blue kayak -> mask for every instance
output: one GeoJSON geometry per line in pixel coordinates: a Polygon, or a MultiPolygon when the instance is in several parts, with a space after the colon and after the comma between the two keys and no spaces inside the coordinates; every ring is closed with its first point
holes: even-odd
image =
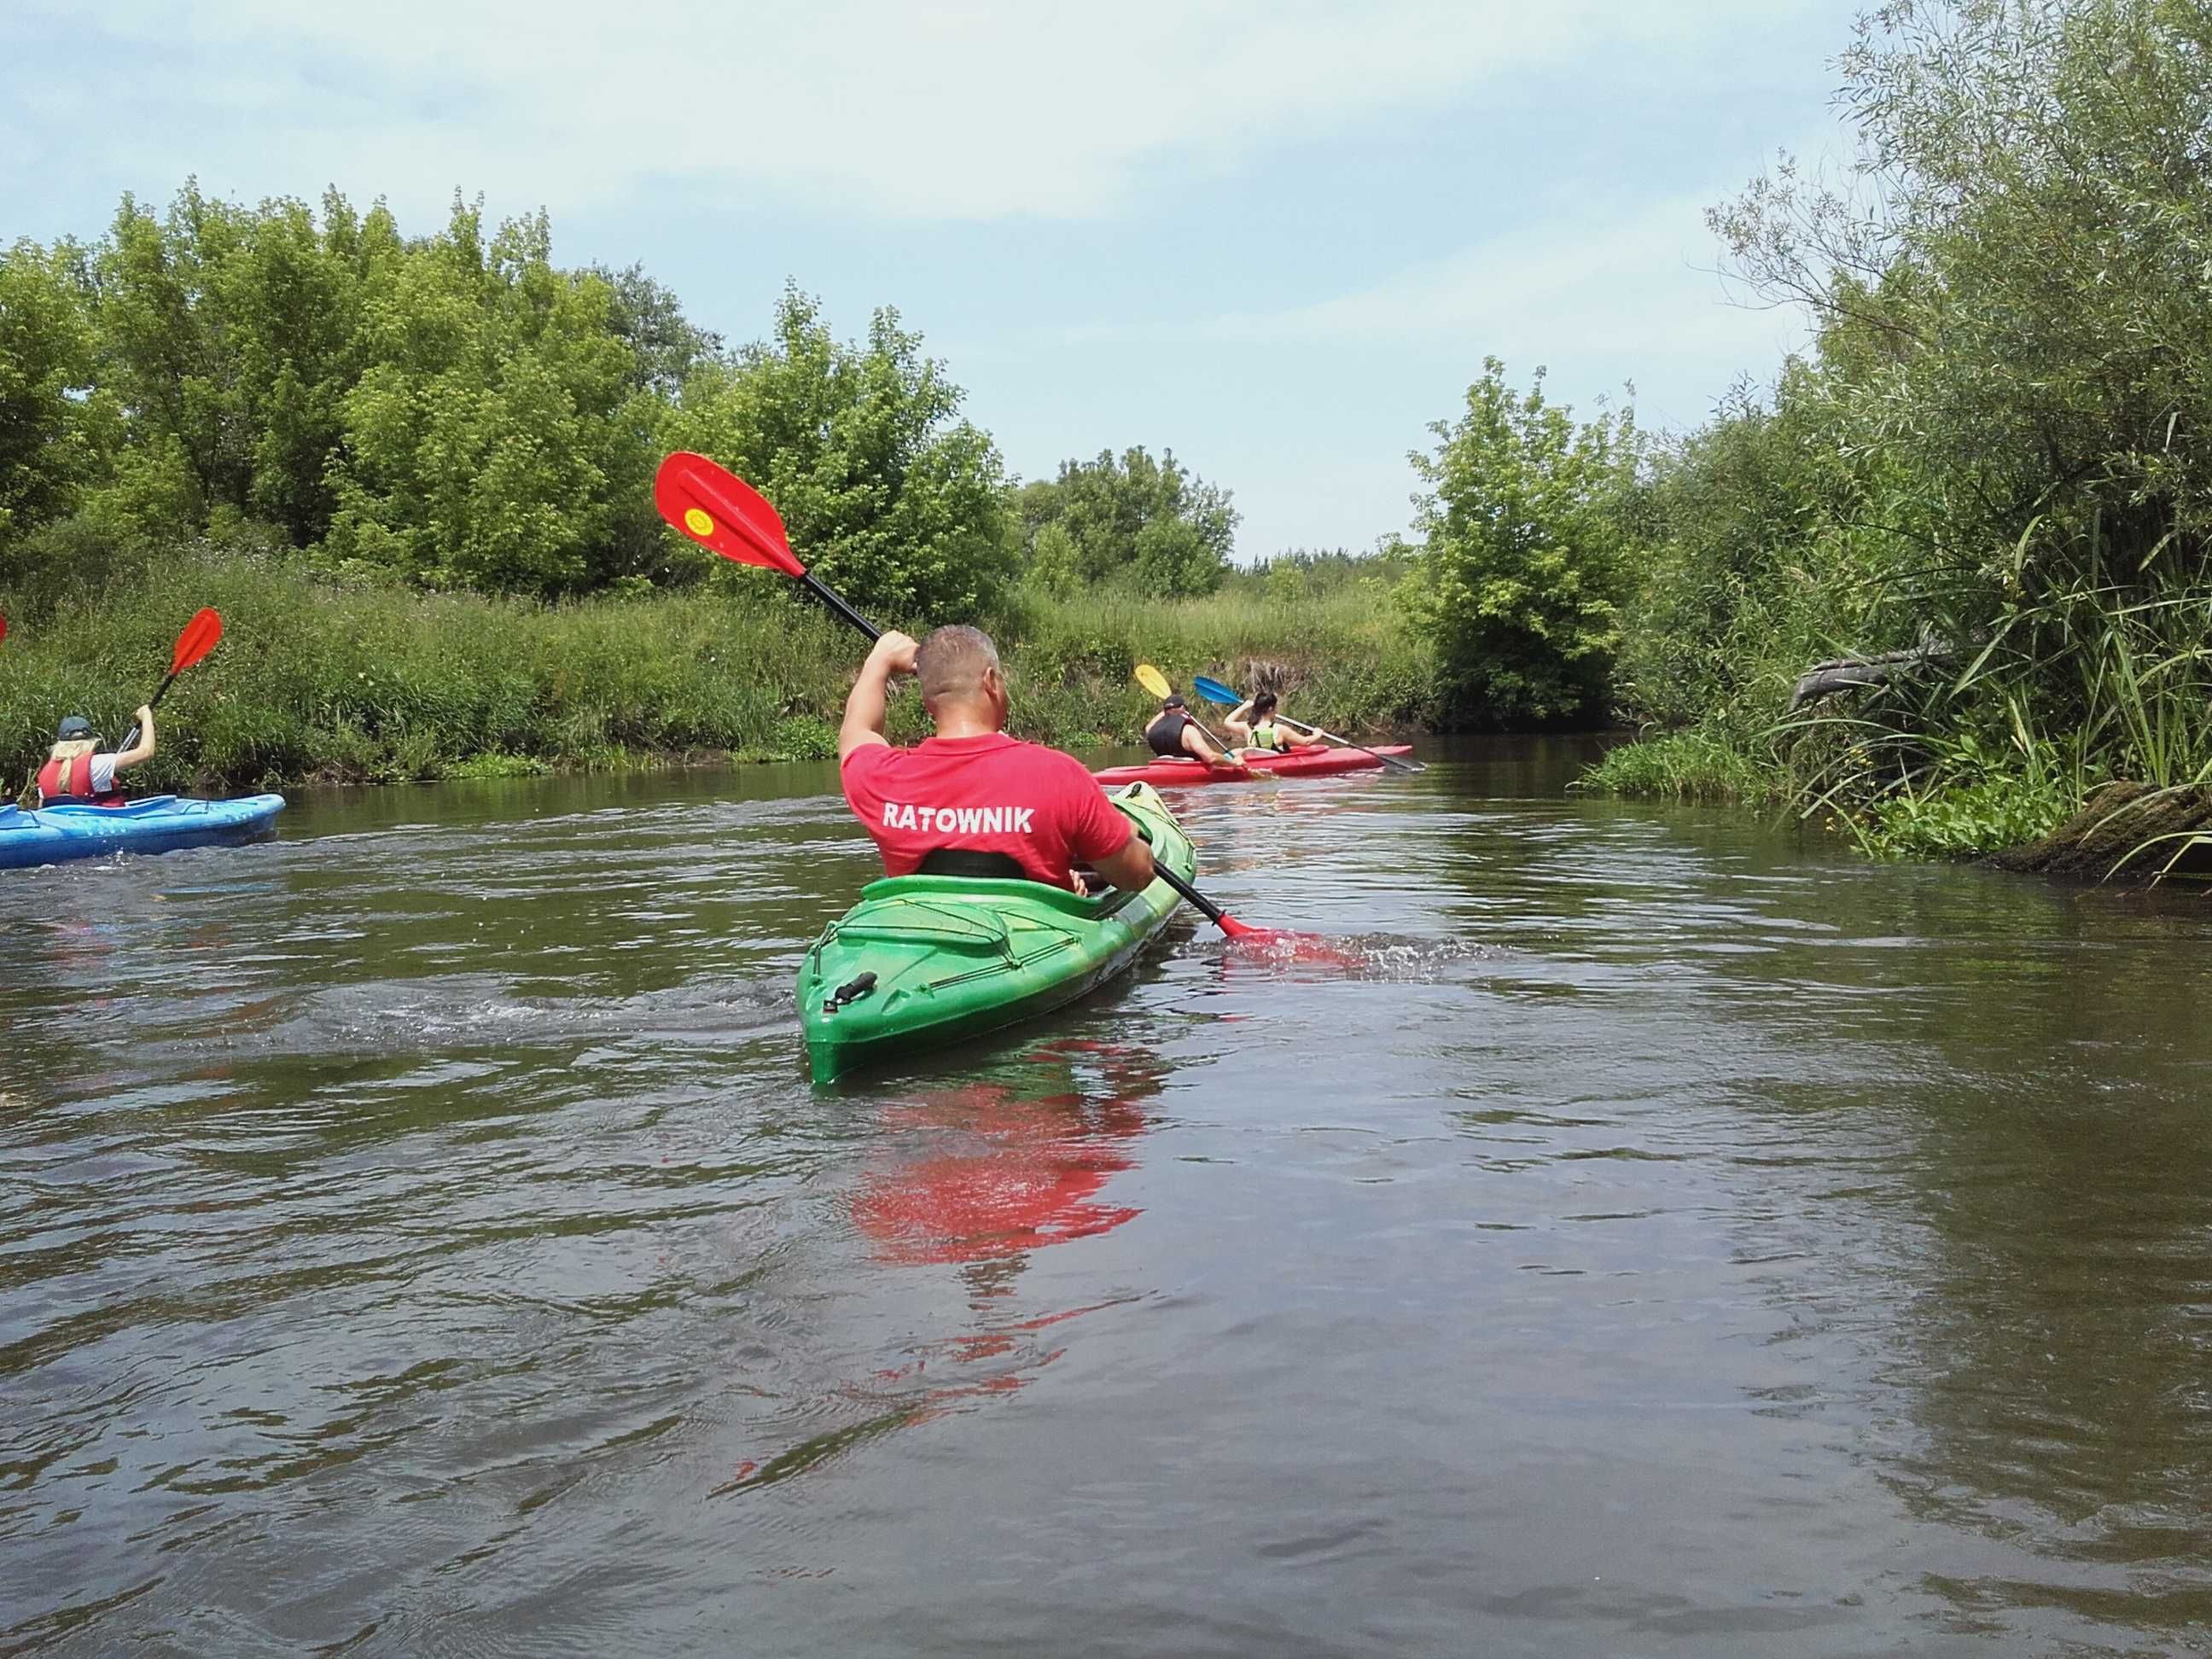
{"type": "Polygon", "coordinates": [[[210,844],[238,844],[274,836],[276,817],[286,803],[280,794],[269,793],[228,800],[209,800],[158,794],[114,806],[60,804],[26,812],[12,804],[0,805],[0,868],[32,866],[125,851],[150,854],[210,844]]]}

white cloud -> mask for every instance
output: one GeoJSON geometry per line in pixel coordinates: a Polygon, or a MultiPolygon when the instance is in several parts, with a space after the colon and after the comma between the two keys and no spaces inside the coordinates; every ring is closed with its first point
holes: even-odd
{"type": "MultiPolygon", "coordinates": [[[[1801,310],[1757,307],[1740,284],[1719,275],[1720,249],[1703,219],[1705,208],[1729,193],[1718,187],[1610,214],[1596,204],[1581,218],[1542,220],[1489,239],[1444,258],[1401,270],[1364,289],[1288,307],[1191,319],[1086,325],[1047,332],[1036,342],[1082,344],[1167,340],[1263,346],[1434,349],[1472,368],[1484,354],[1505,357],[1518,379],[1538,363],[1620,364],[1610,382],[1674,383],[1681,369],[1693,370],[1717,394],[1734,366],[1763,378],[1808,337],[1801,310]]],[[[1704,410],[1668,411],[1670,419],[1700,418],[1704,410]]]]}
{"type": "Polygon", "coordinates": [[[228,145],[294,177],[405,179],[435,200],[457,179],[496,196],[570,206],[608,201],[674,175],[737,196],[794,196],[863,212],[921,218],[1093,216],[1127,204],[1163,161],[1231,166],[1256,150],[1518,83],[1546,65],[1607,51],[1635,53],[1660,76],[1769,9],[1754,0],[1128,0],[1111,8],[1025,0],[673,0],[625,7],[593,0],[30,0],[14,27],[87,61],[76,108],[16,112],[12,132],[52,153],[92,131],[129,142],[149,167],[228,145]]]}
{"type": "MultiPolygon", "coordinates": [[[[1703,220],[1704,208],[1723,194],[1717,190],[1604,216],[1530,225],[1442,259],[1401,271],[1365,289],[1285,309],[1221,316],[1201,326],[1206,337],[1229,341],[1457,347],[1462,352],[1504,356],[1519,374],[1540,362],[1618,363],[1614,383],[1670,384],[1680,368],[1696,366],[1708,376],[1732,363],[1762,378],[1806,337],[1806,319],[1797,309],[1755,307],[1742,288],[1717,272],[1721,252],[1703,220]]],[[[1674,421],[1700,416],[1702,410],[1663,411],[1674,421]]]]}

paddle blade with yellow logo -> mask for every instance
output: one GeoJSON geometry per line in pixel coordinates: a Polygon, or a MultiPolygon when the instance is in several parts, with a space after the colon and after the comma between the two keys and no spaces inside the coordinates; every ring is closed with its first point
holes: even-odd
{"type": "Polygon", "coordinates": [[[755,489],[707,458],[690,452],[675,452],[665,457],[656,474],[653,495],[658,510],[672,526],[719,556],[737,562],[776,570],[793,578],[804,579],[807,570],[791,549],[784,525],[773,506],[755,489]]]}

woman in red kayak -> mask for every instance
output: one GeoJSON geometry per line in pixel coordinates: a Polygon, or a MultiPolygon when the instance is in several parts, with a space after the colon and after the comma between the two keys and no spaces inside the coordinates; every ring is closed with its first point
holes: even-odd
{"type": "Polygon", "coordinates": [[[102,754],[88,719],[79,714],[62,720],[47,760],[37,774],[36,785],[42,806],[58,800],[85,801],[103,805],[119,804],[125,798],[117,787],[117,774],[151,757],[156,752],[155,727],[151,707],[143,706],[136,712],[140,738],[131,748],[115,755],[102,754]]]}
{"type": "Polygon", "coordinates": [[[1279,713],[1276,694],[1265,691],[1240,703],[1222,722],[1233,740],[1244,749],[1284,753],[1331,747],[1327,742],[1288,730],[1279,713]]]}

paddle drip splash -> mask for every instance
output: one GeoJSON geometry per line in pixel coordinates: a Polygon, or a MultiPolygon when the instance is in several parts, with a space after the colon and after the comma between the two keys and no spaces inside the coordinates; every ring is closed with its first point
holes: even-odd
{"type": "Polygon", "coordinates": [[[1222,926],[1231,942],[1242,949],[1281,962],[1337,965],[1351,968],[1364,965],[1364,953],[1327,935],[1250,927],[1224,917],[1222,926]]]}
{"type": "Polygon", "coordinates": [[[1506,955],[1495,948],[1463,940],[1406,938],[1389,934],[1328,935],[1252,928],[1255,937],[1231,939],[1218,958],[1225,969],[1249,968],[1267,974],[1304,969],[1318,969],[1311,980],[1431,983],[1452,963],[1506,955]]]}

